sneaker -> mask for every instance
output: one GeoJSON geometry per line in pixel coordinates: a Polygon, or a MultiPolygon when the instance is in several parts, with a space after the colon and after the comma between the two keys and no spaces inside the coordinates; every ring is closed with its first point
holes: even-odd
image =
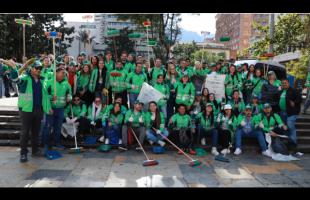
{"type": "Polygon", "coordinates": [[[201,143],[204,147],[206,144],[206,139],[204,138],[201,139],[201,143]]]}
{"type": "Polygon", "coordinates": [[[104,135],[103,137],[102,135],[99,139],[99,141],[103,143],[105,139],[104,135]]]}
{"type": "Polygon", "coordinates": [[[216,147],[212,147],[211,153],[215,156],[219,155],[219,152],[218,152],[216,147]]]}
{"type": "Polygon", "coordinates": [[[109,140],[108,137],[105,141],[105,144],[109,144],[109,140]]]}
{"type": "Polygon", "coordinates": [[[27,162],[28,161],[27,156],[26,154],[22,154],[20,158],[20,162],[23,163],[27,162]]]}
{"type": "Polygon", "coordinates": [[[230,150],[228,149],[224,149],[220,152],[225,155],[225,154],[229,154],[230,152],[230,150]]]}
{"type": "Polygon", "coordinates": [[[119,145],[122,144],[122,139],[119,139],[119,145]]]}
{"type": "Polygon", "coordinates": [[[157,142],[161,147],[165,146],[166,143],[163,141],[160,140],[157,142]]]}
{"type": "Polygon", "coordinates": [[[126,145],[122,145],[117,148],[123,151],[127,151],[128,149],[126,145]]]}
{"type": "Polygon", "coordinates": [[[150,145],[153,145],[154,142],[150,140],[149,141],[150,145]]]}
{"type": "Polygon", "coordinates": [[[136,146],[136,151],[142,151],[142,148],[138,146],[137,148],[136,146]]]}
{"type": "Polygon", "coordinates": [[[18,94],[16,93],[11,97],[18,97],[18,94]]]}
{"type": "Polygon", "coordinates": [[[236,148],[234,154],[236,155],[240,155],[242,152],[243,151],[239,148],[236,148]]]}
{"type": "Polygon", "coordinates": [[[37,152],[32,153],[32,157],[42,157],[43,155],[42,151],[40,150],[35,151],[37,152]]]}
{"type": "Polygon", "coordinates": [[[268,157],[272,157],[272,156],[269,150],[265,150],[267,151],[263,151],[262,154],[263,155],[268,157]]]}
{"type": "Polygon", "coordinates": [[[189,149],[189,154],[194,155],[196,155],[196,151],[192,150],[194,149],[189,149]]]}

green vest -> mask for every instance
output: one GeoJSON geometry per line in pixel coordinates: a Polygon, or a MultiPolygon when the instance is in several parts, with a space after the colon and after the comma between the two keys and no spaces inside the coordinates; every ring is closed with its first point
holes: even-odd
{"type": "MultiPolygon", "coordinates": [[[[90,92],[94,92],[95,91],[98,75],[98,68],[97,68],[93,69],[93,70],[91,74],[89,85],[89,90],[90,92]]],[[[104,83],[105,86],[104,87],[106,88],[107,83],[106,83],[104,83]]],[[[106,74],[106,80],[105,78],[106,82],[107,82],[107,76],[106,74]]],[[[104,69],[103,67],[102,71],[103,69],[102,74],[104,70],[104,69]]],[[[108,73],[108,71],[105,72],[108,73]]]]}
{"type": "Polygon", "coordinates": [[[77,84],[77,90],[79,91],[83,91],[83,89],[88,90],[88,88],[90,80],[91,75],[89,74],[84,74],[78,73],[77,84]]]}
{"type": "Polygon", "coordinates": [[[197,120],[198,122],[204,130],[209,130],[213,128],[214,128],[215,120],[216,122],[216,117],[214,117],[214,115],[210,115],[207,119],[206,117],[204,113],[205,112],[202,112],[197,115],[197,120]],[[213,124],[211,124],[211,118],[213,117],[213,124]]]}
{"type": "Polygon", "coordinates": [[[65,108],[67,95],[69,95],[70,101],[72,98],[72,94],[71,87],[67,80],[65,80],[65,79],[60,82],[56,81],[56,93],[57,97],[56,101],[52,101],[52,99],[55,93],[54,88],[54,79],[51,79],[47,81],[47,89],[49,96],[49,98],[51,102],[52,108],[65,108]]]}
{"type": "Polygon", "coordinates": [[[253,90],[253,94],[257,95],[258,96],[261,92],[262,87],[264,83],[264,79],[263,79],[259,77],[254,77],[252,81],[253,83],[253,88],[254,86],[253,90]]]}
{"type": "Polygon", "coordinates": [[[121,125],[123,122],[124,118],[124,114],[121,113],[121,112],[117,114],[116,115],[111,113],[112,112],[108,112],[105,116],[107,117],[102,117],[102,121],[103,123],[107,121],[108,121],[109,123],[110,121],[112,126],[117,125],[121,125]]]}
{"type": "Polygon", "coordinates": [[[126,62],[124,66],[124,68],[128,73],[136,71],[135,70],[135,68],[136,66],[134,62],[126,62]]]}
{"type": "Polygon", "coordinates": [[[154,123],[156,123],[152,120],[152,113],[150,112],[146,112],[145,115],[145,123],[147,128],[153,128],[151,127],[159,128],[160,131],[163,131],[165,127],[165,120],[164,116],[162,112],[160,112],[160,125],[159,127],[155,127],[155,124],[153,126],[153,122],[154,123]]]}
{"type": "Polygon", "coordinates": [[[283,126],[283,123],[279,115],[275,113],[274,114],[270,116],[269,120],[268,120],[266,115],[264,113],[260,113],[262,114],[257,115],[256,126],[258,126],[260,122],[262,122],[264,126],[263,130],[265,131],[263,132],[269,132],[274,129],[277,124],[279,127],[283,126]]]}
{"type": "Polygon", "coordinates": [[[140,124],[139,119],[142,115],[143,122],[143,126],[145,126],[145,117],[143,112],[142,111],[138,112],[134,112],[134,111],[130,109],[130,110],[127,111],[125,117],[124,123],[127,124],[125,123],[129,122],[129,118],[131,117],[133,118],[132,127],[140,127],[140,124]]]}
{"type": "Polygon", "coordinates": [[[184,87],[184,84],[179,82],[175,87],[176,93],[176,103],[179,104],[186,104],[184,105],[189,106],[193,104],[195,96],[195,89],[194,85],[190,82],[188,82],[184,87]]]}
{"type": "Polygon", "coordinates": [[[240,90],[242,85],[242,83],[240,77],[239,78],[237,73],[235,76],[233,76],[230,74],[228,74],[228,76],[227,74],[224,82],[225,86],[225,92],[227,96],[231,96],[233,92],[234,89],[236,89],[240,90]]]}
{"type": "MultiPolygon", "coordinates": [[[[238,105],[238,109],[239,113],[242,113],[245,109],[245,105],[243,100],[239,100],[238,105]]],[[[235,102],[233,99],[229,101],[229,103],[232,107],[233,111],[235,108],[235,102]]]]}
{"type": "Polygon", "coordinates": [[[131,72],[127,77],[126,81],[128,85],[128,91],[132,93],[139,94],[140,91],[142,87],[142,84],[145,82],[147,82],[147,78],[145,74],[145,73],[142,72],[138,74],[135,72],[131,72]],[[133,89],[130,87],[133,85],[137,87],[138,88],[133,89]]]}
{"type": "Polygon", "coordinates": [[[125,91],[127,89],[128,85],[126,82],[126,79],[128,74],[126,70],[122,68],[123,69],[116,69],[111,71],[110,73],[115,72],[121,73],[121,76],[117,77],[114,77],[110,75],[108,77],[108,86],[112,88],[110,89],[114,92],[118,92],[117,93],[125,91]]]}
{"type": "Polygon", "coordinates": [[[309,71],[306,79],[305,87],[306,86],[309,90],[310,86],[310,73],[309,71]]]}
{"type": "Polygon", "coordinates": [[[151,79],[150,81],[151,85],[154,85],[157,81],[157,76],[160,75],[164,75],[165,77],[166,71],[165,69],[162,65],[161,67],[157,68],[159,67],[153,67],[150,72],[151,79]]]}
{"type": "MultiPolygon", "coordinates": [[[[76,105],[72,104],[72,107],[73,117],[85,117],[86,115],[87,109],[85,104],[76,105]]],[[[68,106],[66,106],[64,114],[66,118],[67,117],[71,118],[71,107],[69,104],[68,106]]]]}
{"type": "Polygon", "coordinates": [[[104,61],[104,64],[108,71],[112,71],[114,69],[114,65],[115,65],[113,61],[113,60],[108,61],[110,62],[104,61]]]}

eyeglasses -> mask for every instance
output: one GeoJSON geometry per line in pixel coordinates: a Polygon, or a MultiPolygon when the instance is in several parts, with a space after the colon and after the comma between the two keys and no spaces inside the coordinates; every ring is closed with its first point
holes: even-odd
{"type": "Polygon", "coordinates": [[[41,70],[40,71],[42,70],[42,66],[37,66],[33,67],[37,70],[41,70]]]}

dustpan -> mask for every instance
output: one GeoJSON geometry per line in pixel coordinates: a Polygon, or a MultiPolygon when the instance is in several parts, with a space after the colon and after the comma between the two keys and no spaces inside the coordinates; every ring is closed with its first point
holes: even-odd
{"type": "Polygon", "coordinates": [[[52,150],[48,150],[45,155],[46,159],[50,160],[54,160],[62,157],[62,156],[58,151],[52,150]]]}

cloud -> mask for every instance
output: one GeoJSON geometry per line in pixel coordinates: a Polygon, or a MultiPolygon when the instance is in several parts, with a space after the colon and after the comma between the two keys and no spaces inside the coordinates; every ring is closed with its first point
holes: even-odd
{"type": "Polygon", "coordinates": [[[187,13],[186,14],[182,14],[182,20],[180,23],[181,28],[186,30],[195,32],[201,35],[201,31],[207,31],[212,33],[210,34],[215,34],[216,29],[215,24],[215,17],[216,13],[202,13],[198,15],[198,12],[197,14],[193,13],[194,14],[187,13]]]}

